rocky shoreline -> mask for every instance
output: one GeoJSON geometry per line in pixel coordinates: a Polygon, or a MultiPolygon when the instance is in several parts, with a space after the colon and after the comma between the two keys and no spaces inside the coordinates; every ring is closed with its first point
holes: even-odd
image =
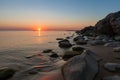
{"type": "Polygon", "coordinates": [[[40,52],[44,54],[39,54],[27,56],[24,58],[30,59],[37,56],[37,57],[46,58],[46,54],[48,58],[49,57],[48,63],[46,63],[51,65],[34,66],[26,70],[23,70],[18,73],[15,73],[20,70],[18,70],[11,67],[12,68],[1,68],[0,71],[0,80],[101,80],[120,80],[120,11],[118,12],[112,13],[107,16],[103,19],[101,20],[94,26],[85,27],[84,29],[76,31],[75,33],[65,38],[59,38],[55,39],[58,40],[58,45],[61,49],[65,49],[63,55],[58,55],[54,50],[50,49],[42,50],[44,51],[40,52]],[[49,76],[45,77],[43,76],[45,75],[51,75],[49,76]],[[48,72],[48,74],[44,74],[44,72],[48,72]],[[59,64],[60,65],[56,67],[57,64],[59,64]],[[51,72],[54,71],[53,73],[51,72]],[[43,72],[42,74],[40,73],[43,72]],[[22,77],[23,79],[20,78],[22,77]],[[35,75],[35,79],[34,77],[35,75]]]}

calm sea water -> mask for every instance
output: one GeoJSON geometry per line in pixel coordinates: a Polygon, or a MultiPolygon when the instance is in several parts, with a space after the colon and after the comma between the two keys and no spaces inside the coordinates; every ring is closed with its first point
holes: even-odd
{"type": "Polygon", "coordinates": [[[69,31],[40,31],[42,32],[34,31],[0,31],[0,68],[9,67],[7,68],[12,68],[16,70],[17,70],[15,77],[9,80],[38,80],[38,78],[42,78],[43,76],[47,76],[47,75],[51,70],[57,71],[55,70],[59,68],[59,66],[65,62],[60,59],[62,58],[58,58],[54,59],[54,60],[49,57],[49,54],[43,53],[41,52],[46,49],[51,49],[59,55],[63,52],[65,51],[61,49],[58,46],[58,40],[57,42],[56,38],[64,38],[73,34],[75,32],[69,31]],[[41,68],[40,69],[39,74],[27,76],[30,70],[35,70],[37,69],[33,66],[37,66],[41,68]],[[27,56],[33,56],[31,55],[37,55],[28,59],[27,56]],[[37,54],[41,54],[43,56],[41,56],[37,54]],[[40,73],[41,71],[46,73],[40,73]],[[44,66],[48,66],[49,67],[44,67],[44,66]],[[20,72],[23,71],[22,73],[20,72]]]}
{"type": "Polygon", "coordinates": [[[63,38],[73,33],[72,31],[40,31],[42,32],[34,31],[0,31],[0,53],[11,52],[12,50],[12,52],[16,51],[14,52],[25,51],[23,52],[28,51],[39,51],[45,49],[51,48],[56,49],[57,47],[57,43],[56,38],[60,37],[64,37],[63,38]]]}

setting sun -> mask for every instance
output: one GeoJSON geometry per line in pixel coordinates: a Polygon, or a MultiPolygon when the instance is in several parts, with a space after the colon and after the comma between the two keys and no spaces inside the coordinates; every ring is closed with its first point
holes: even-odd
{"type": "Polygon", "coordinates": [[[41,28],[36,29],[39,31],[41,31],[41,28]]]}

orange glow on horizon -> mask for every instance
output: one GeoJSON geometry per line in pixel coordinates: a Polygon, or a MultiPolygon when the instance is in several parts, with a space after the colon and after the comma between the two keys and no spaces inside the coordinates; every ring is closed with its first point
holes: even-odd
{"type": "Polygon", "coordinates": [[[41,28],[37,28],[38,31],[41,31],[41,28]]]}

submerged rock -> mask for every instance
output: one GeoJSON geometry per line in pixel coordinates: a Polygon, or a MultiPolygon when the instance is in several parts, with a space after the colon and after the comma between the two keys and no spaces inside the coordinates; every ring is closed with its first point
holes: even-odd
{"type": "Polygon", "coordinates": [[[16,71],[14,69],[8,68],[2,68],[4,69],[0,69],[0,80],[6,80],[10,78],[14,75],[16,71]]]}
{"type": "Polygon", "coordinates": [[[65,80],[93,80],[95,76],[98,72],[98,63],[96,59],[91,55],[88,54],[88,52],[85,52],[80,55],[78,55],[74,57],[69,60],[68,61],[62,68],[62,73],[65,80]]]}
{"type": "Polygon", "coordinates": [[[120,71],[120,64],[116,63],[106,63],[105,65],[104,63],[104,68],[110,71],[117,71],[118,68],[120,71]]]}
{"type": "Polygon", "coordinates": [[[47,49],[42,51],[44,52],[42,53],[48,53],[52,52],[52,49],[47,49]]]}
{"type": "Polygon", "coordinates": [[[120,76],[116,75],[112,76],[104,77],[103,80],[120,80],[120,76]]]}

